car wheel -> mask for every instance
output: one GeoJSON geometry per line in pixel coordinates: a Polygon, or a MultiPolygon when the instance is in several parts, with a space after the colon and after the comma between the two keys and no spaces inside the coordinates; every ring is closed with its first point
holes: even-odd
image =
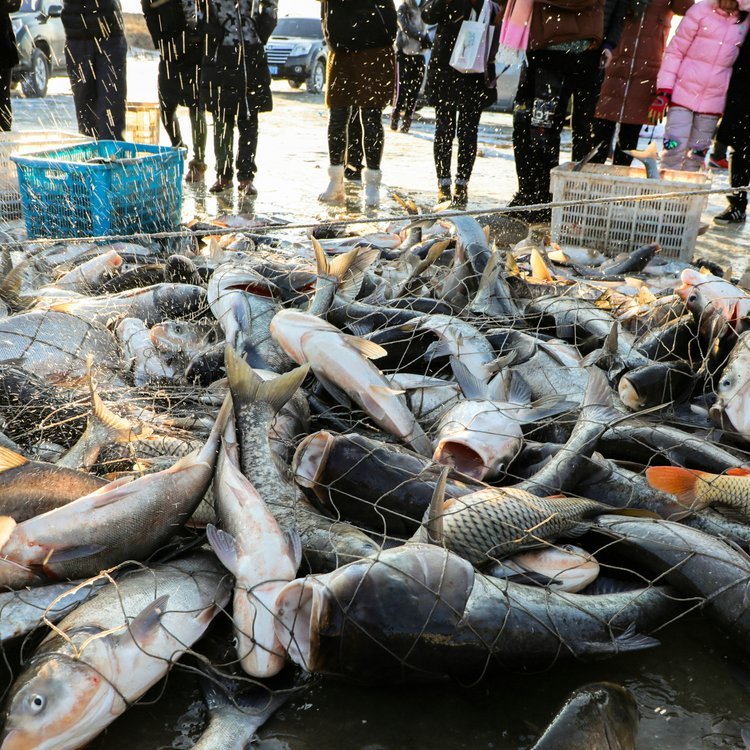
{"type": "Polygon", "coordinates": [[[289,78],[288,83],[291,88],[296,90],[300,88],[302,84],[302,81],[290,79],[289,78]]]}
{"type": "Polygon", "coordinates": [[[314,64],[306,83],[307,92],[317,94],[322,93],[326,82],[326,68],[325,61],[319,58],[314,64]]]}
{"type": "Polygon", "coordinates": [[[21,83],[22,89],[25,96],[31,98],[46,96],[50,72],[49,62],[45,54],[39,49],[34,49],[31,59],[31,71],[23,76],[21,83]]]}

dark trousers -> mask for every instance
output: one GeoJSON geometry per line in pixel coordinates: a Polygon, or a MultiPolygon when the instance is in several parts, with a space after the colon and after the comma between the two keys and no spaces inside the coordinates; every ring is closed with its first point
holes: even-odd
{"type": "Polygon", "coordinates": [[[361,169],[364,157],[363,150],[363,127],[361,115],[361,110],[357,107],[352,107],[350,117],[347,126],[346,165],[354,169],[361,169]]]}
{"type": "Polygon", "coordinates": [[[12,122],[11,93],[11,68],[0,67],[0,131],[10,131],[12,122]]]}
{"type": "Polygon", "coordinates": [[[458,138],[458,161],[455,181],[466,184],[470,179],[476,157],[478,132],[481,115],[481,104],[472,101],[463,103],[460,107],[452,103],[440,101],[435,106],[435,114],[434,157],[438,181],[451,181],[451,171],[452,148],[454,137],[458,138]]]}
{"type": "Polygon", "coordinates": [[[216,161],[216,172],[219,177],[232,178],[234,170],[233,163],[235,125],[239,134],[236,165],[238,180],[253,180],[257,170],[255,160],[257,150],[259,125],[258,120],[258,112],[254,110],[248,111],[242,106],[238,109],[220,109],[214,116],[214,146],[216,161]]]}
{"type": "MultiPolygon", "coordinates": [[[[624,153],[625,150],[637,150],[642,124],[626,124],[622,123],[620,128],[617,142],[614,146],[613,165],[629,166],[632,162],[632,157],[624,153]]],[[[596,119],[594,126],[594,143],[602,143],[595,156],[591,159],[591,163],[598,163],[602,164],[608,159],[617,124],[613,121],[596,119]]]]}
{"type": "Polygon", "coordinates": [[[595,108],[601,86],[602,76],[599,66],[600,52],[596,49],[577,54],[568,52],[541,50],[528,53],[527,60],[522,69],[514,106],[513,146],[520,193],[533,202],[546,202],[550,200],[550,170],[559,164],[560,139],[569,99],[573,97],[572,131],[573,137],[573,160],[580,160],[590,152],[593,146],[593,128],[595,108]]]}
{"type": "MultiPolygon", "coordinates": [[[[750,184],[750,140],[745,136],[741,147],[733,147],[730,160],[730,185],[733,187],[745,186],[750,184]]],[[[727,197],[732,208],[745,212],[747,208],[748,200],[747,191],[738,191],[727,197]]]]}
{"type": "Polygon", "coordinates": [[[159,65],[158,86],[161,120],[173,147],[185,147],[177,115],[177,108],[183,102],[187,103],[192,131],[194,162],[204,165],[207,134],[205,111],[199,106],[199,66],[193,66],[170,70],[167,63],[161,58],[159,65]]]}
{"type": "Polygon", "coordinates": [[[88,40],[68,39],[65,48],[68,73],[71,83],[79,130],[83,134],[95,138],[109,140],[122,140],[125,123],[126,81],[126,58],[127,46],[124,35],[110,39],[88,40]]]}
{"type": "MultiPolygon", "coordinates": [[[[382,122],[381,109],[361,108],[360,113],[362,123],[363,147],[367,168],[376,170],[380,168],[384,143],[384,132],[382,122]]],[[[329,114],[328,135],[329,158],[331,166],[344,165],[347,152],[347,134],[352,114],[351,107],[332,107],[329,114]]]]}
{"type": "Polygon", "coordinates": [[[403,113],[406,118],[410,119],[414,112],[425,69],[424,54],[409,55],[397,53],[398,75],[398,96],[394,109],[395,113],[403,113]]]}

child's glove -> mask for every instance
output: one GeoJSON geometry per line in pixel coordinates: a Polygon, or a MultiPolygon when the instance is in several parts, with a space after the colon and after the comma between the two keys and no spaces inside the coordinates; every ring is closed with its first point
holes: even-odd
{"type": "Polygon", "coordinates": [[[671,101],[671,91],[667,90],[659,90],[648,111],[648,121],[653,125],[660,123],[663,119],[667,111],[671,101]]]}

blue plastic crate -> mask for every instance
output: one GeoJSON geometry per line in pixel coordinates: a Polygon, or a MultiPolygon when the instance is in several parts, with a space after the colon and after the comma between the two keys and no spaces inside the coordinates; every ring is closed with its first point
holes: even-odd
{"type": "Polygon", "coordinates": [[[181,217],[182,183],[184,164],[181,149],[113,141],[95,141],[65,148],[28,155],[11,157],[17,166],[24,215],[28,236],[61,238],[89,236],[116,235],[174,230],[179,224],[181,217]],[[88,163],[93,159],[107,159],[106,163],[88,163]]]}

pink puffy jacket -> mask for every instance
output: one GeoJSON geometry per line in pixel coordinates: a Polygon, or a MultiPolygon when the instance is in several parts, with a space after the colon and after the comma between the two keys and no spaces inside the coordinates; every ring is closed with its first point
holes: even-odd
{"type": "MultiPolygon", "coordinates": [[[[723,111],[733,65],[750,26],[750,22],[746,16],[740,23],[738,14],[729,15],[718,9],[711,0],[703,0],[694,5],[687,11],[665,53],[657,79],[657,90],[667,90],[672,92],[671,103],[698,113],[720,115],[723,111]]],[[[741,9],[750,3],[746,0],[740,2],[741,9]]]]}

